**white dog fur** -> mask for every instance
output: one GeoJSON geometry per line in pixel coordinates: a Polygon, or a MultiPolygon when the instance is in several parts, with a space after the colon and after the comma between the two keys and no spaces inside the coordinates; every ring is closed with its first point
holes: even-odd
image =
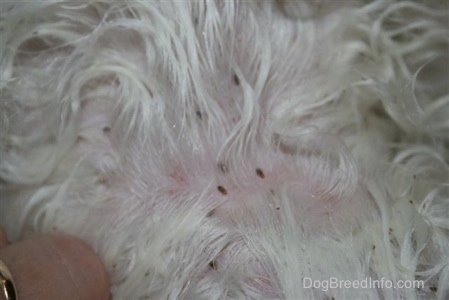
{"type": "Polygon", "coordinates": [[[78,236],[92,246],[103,261],[111,277],[113,299],[449,299],[449,1],[332,1],[328,0],[278,1],[90,1],[66,2],[58,1],[1,2],[1,66],[0,135],[1,222],[12,242],[37,233],[64,233],[78,236]],[[305,277],[322,282],[334,277],[340,280],[424,280],[424,288],[308,288],[303,285],[305,277]]]}

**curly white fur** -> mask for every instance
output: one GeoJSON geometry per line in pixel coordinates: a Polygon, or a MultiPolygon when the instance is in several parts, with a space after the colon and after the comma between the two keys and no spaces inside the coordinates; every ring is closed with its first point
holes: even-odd
{"type": "Polygon", "coordinates": [[[89,243],[102,258],[111,277],[113,299],[447,299],[449,295],[449,73],[449,1],[173,1],[156,1],[1,2],[0,219],[12,241],[37,233],[61,232],[76,235],[89,243]],[[381,279],[398,280],[424,280],[424,287],[412,289],[386,288],[344,288],[334,289],[304,288],[303,279],[325,280],[332,277],[344,280],[381,279]]]}

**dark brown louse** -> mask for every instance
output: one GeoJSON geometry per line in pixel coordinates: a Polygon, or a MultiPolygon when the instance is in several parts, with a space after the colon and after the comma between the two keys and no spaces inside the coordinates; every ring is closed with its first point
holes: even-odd
{"type": "Polygon", "coordinates": [[[211,261],[210,263],[209,261],[209,267],[214,270],[217,270],[217,267],[215,261],[211,261]]]}
{"type": "Polygon", "coordinates": [[[218,186],[217,188],[220,193],[224,195],[227,195],[227,190],[222,186],[218,186]]]}
{"type": "Polygon", "coordinates": [[[235,73],[233,77],[234,82],[236,85],[240,85],[240,81],[237,75],[235,73]]]}
{"type": "Polygon", "coordinates": [[[266,178],[265,177],[265,175],[263,171],[259,168],[257,168],[256,171],[257,176],[262,179],[266,178]]]}

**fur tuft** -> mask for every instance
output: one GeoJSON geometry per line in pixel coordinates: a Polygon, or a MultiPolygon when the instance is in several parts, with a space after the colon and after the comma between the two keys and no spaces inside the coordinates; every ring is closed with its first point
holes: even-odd
{"type": "Polygon", "coordinates": [[[345,1],[303,0],[299,1],[79,1],[1,2],[0,24],[1,74],[0,126],[0,220],[13,241],[38,233],[58,232],[76,235],[90,244],[102,258],[111,277],[113,299],[445,299],[449,298],[449,82],[449,5],[447,1],[345,1]],[[424,288],[317,289],[303,287],[303,279],[326,280],[333,277],[343,280],[424,280],[424,288]]]}

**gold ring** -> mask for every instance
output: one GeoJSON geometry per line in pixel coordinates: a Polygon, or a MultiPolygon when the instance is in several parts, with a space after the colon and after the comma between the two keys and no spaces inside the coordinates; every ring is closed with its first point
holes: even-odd
{"type": "Polygon", "coordinates": [[[2,260],[0,260],[0,287],[6,300],[18,300],[17,294],[12,276],[9,270],[2,260]]]}

